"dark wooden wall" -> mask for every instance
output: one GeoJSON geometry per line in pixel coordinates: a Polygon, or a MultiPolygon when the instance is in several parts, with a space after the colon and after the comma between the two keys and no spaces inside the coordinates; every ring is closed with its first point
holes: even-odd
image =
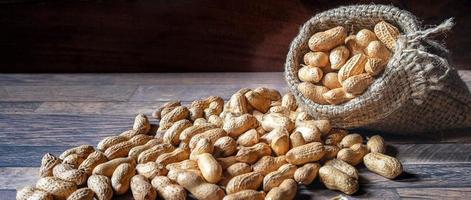
{"type": "MultiPolygon", "coordinates": [[[[144,0],[60,1],[0,0],[0,68],[0,72],[178,72],[229,71],[281,71],[289,44],[301,25],[315,13],[341,5],[357,3],[371,3],[372,1],[304,0],[226,0],[222,1],[198,0],[144,0]]],[[[449,17],[455,17],[457,25],[444,41],[453,53],[453,59],[459,69],[471,69],[471,52],[471,1],[430,0],[418,1],[397,0],[393,1],[373,1],[376,3],[391,4],[410,11],[417,15],[426,24],[436,24],[449,17]]]]}

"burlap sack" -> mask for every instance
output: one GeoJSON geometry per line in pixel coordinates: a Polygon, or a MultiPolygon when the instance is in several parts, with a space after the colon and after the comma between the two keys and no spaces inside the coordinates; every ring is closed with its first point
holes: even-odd
{"type": "Polygon", "coordinates": [[[305,23],[297,36],[291,44],[285,64],[285,77],[291,91],[297,99],[314,118],[329,118],[335,127],[348,128],[363,128],[385,132],[398,133],[415,133],[455,128],[471,127],[471,96],[468,88],[448,61],[447,50],[439,44],[429,39],[432,35],[448,30],[454,25],[451,19],[436,27],[422,30],[416,18],[410,13],[391,6],[379,5],[356,5],[336,8],[318,14],[305,23]],[[300,82],[297,76],[297,72],[303,59],[303,55],[309,51],[308,42],[310,36],[317,32],[326,30],[339,25],[343,26],[353,33],[363,28],[373,29],[374,25],[381,20],[384,20],[398,27],[403,35],[398,39],[395,51],[384,72],[373,83],[365,93],[346,103],[339,105],[323,105],[317,104],[306,98],[297,90],[297,86],[300,82]]]}

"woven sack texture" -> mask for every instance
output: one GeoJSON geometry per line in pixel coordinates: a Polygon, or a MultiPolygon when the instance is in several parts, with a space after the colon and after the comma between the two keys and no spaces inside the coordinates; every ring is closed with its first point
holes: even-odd
{"type": "Polygon", "coordinates": [[[364,128],[377,131],[401,134],[410,133],[419,133],[456,128],[471,127],[471,95],[466,85],[448,60],[448,51],[440,44],[430,39],[434,35],[450,30],[453,25],[452,18],[437,26],[422,30],[415,16],[408,12],[391,6],[381,5],[355,5],[336,8],[317,14],[303,25],[297,37],[292,41],[285,64],[285,77],[290,90],[309,114],[318,119],[330,119],[334,127],[345,128],[364,128]],[[343,26],[351,33],[355,33],[364,27],[373,30],[374,25],[383,19],[399,28],[402,34],[398,40],[392,57],[387,65],[385,70],[373,83],[366,92],[350,101],[340,105],[320,105],[306,98],[296,89],[300,81],[297,76],[297,72],[303,59],[303,55],[309,51],[308,42],[310,36],[317,32],[326,30],[338,26],[343,26]]]}

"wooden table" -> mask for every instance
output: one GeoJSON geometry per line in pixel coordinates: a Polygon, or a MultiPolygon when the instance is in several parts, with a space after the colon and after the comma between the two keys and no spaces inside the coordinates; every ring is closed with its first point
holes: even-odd
{"type": "MultiPolygon", "coordinates": [[[[282,73],[192,73],[190,74],[43,74],[39,75],[23,74],[0,74],[0,199],[14,199],[16,188],[36,184],[41,157],[48,152],[58,155],[67,148],[83,144],[95,145],[104,137],[118,134],[131,128],[134,116],[138,113],[144,113],[148,115],[163,102],[179,98],[185,103],[210,95],[218,95],[226,99],[241,87],[252,87],[262,86],[275,88],[283,92],[287,91],[282,73]]],[[[408,138],[393,136],[385,136],[389,143],[388,153],[396,156],[403,162],[405,173],[396,180],[391,181],[369,172],[362,166],[361,170],[361,190],[352,198],[376,198],[391,199],[420,197],[441,199],[448,198],[471,197],[471,129],[458,130],[430,133],[429,136],[408,138]]],[[[298,199],[324,199],[333,197],[341,193],[328,190],[317,181],[312,186],[298,190],[298,199]]],[[[470,87],[471,85],[471,71],[461,71],[460,73],[470,87]]],[[[128,195],[121,199],[132,199],[128,195]]]]}

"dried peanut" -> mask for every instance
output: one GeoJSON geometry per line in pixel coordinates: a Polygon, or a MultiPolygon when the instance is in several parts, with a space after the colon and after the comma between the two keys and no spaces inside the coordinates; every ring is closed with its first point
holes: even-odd
{"type": "Polygon", "coordinates": [[[189,159],[190,152],[189,149],[183,148],[177,148],[173,151],[168,153],[164,153],[159,156],[156,160],[157,163],[160,163],[165,166],[171,163],[179,162],[184,160],[189,159]]]}
{"type": "Polygon", "coordinates": [[[301,133],[297,131],[294,131],[290,136],[290,140],[291,148],[297,147],[306,144],[306,142],[303,137],[301,133]]]}
{"type": "Polygon", "coordinates": [[[325,165],[328,165],[333,167],[341,171],[351,177],[358,179],[359,177],[357,169],[353,166],[342,160],[338,159],[333,159],[326,162],[325,165]]]}
{"type": "Polygon", "coordinates": [[[350,57],[351,57],[358,54],[362,54],[364,53],[363,50],[364,47],[363,47],[359,44],[355,35],[351,35],[347,37],[346,36],[344,43],[345,41],[345,46],[347,47],[350,52],[350,57]]]}
{"type": "Polygon", "coordinates": [[[338,73],[338,78],[340,83],[343,85],[343,82],[348,78],[355,75],[358,75],[364,72],[364,66],[366,62],[367,58],[365,55],[360,53],[355,55],[348,60],[347,61],[340,69],[338,73]]]}
{"type": "Polygon", "coordinates": [[[280,134],[282,135],[278,135],[271,140],[270,146],[275,155],[280,156],[286,154],[286,153],[289,149],[290,141],[288,135],[289,134],[280,134]]]}
{"type": "Polygon", "coordinates": [[[208,142],[212,143],[213,144],[220,138],[221,138],[228,135],[227,134],[222,128],[214,128],[216,129],[211,129],[204,132],[196,135],[191,138],[189,143],[189,147],[192,149],[195,148],[195,147],[199,140],[203,139],[204,138],[208,140],[208,142]]]}
{"type": "Polygon", "coordinates": [[[186,196],[187,196],[185,189],[181,186],[177,184],[172,183],[172,181],[168,178],[164,176],[156,176],[156,177],[152,179],[151,183],[152,185],[156,190],[158,194],[162,199],[169,200],[186,200],[186,196]]]}
{"type": "Polygon", "coordinates": [[[96,166],[107,161],[108,161],[106,157],[103,153],[99,151],[96,151],[88,155],[88,157],[82,162],[78,168],[79,169],[85,171],[85,172],[88,176],[92,174],[93,171],[96,166]]]}
{"type": "Polygon", "coordinates": [[[202,177],[201,177],[196,173],[188,171],[187,171],[179,174],[178,173],[177,183],[183,187],[191,193],[192,193],[195,198],[201,200],[219,200],[223,198],[225,194],[223,190],[218,186],[217,185],[205,182],[202,177]]]}
{"type": "Polygon", "coordinates": [[[134,166],[128,163],[121,163],[116,169],[113,173],[113,174],[111,178],[111,184],[115,194],[120,195],[125,193],[129,190],[131,178],[135,175],[135,171],[134,166]]]}
{"type": "Polygon", "coordinates": [[[173,123],[183,119],[189,118],[189,116],[190,112],[189,112],[188,108],[187,108],[183,106],[180,106],[176,107],[171,111],[167,114],[163,116],[162,117],[159,124],[159,130],[167,130],[173,123]]]}
{"type": "Polygon", "coordinates": [[[34,188],[30,186],[27,186],[23,188],[18,190],[16,196],[16,200],[30,200],[28,199],[35,200],[53,200],[53,196],[50,194],[46,192],[39,189],[34,188]]]}
{"type": "Polygon", "coordinates": [[[89,145],[80,145],[82,146],[75,147],[67,150],[62,153],[59,157],[60,159],[64,159],[68,156],[73,154],[77,154],[80,157],[86,157],[91,153],[95,151],[93,147],[89,145]]]}
{"type": "Polygon", "coordinates": [[[140,154],[144,151],[151,148],[152,147],[157,145],[161,143],[161,140],[159,139],[150,139],[146,144],[142,145],[136,146],[130,149],[129,154],[128,152],[128,157],[133,157],[131,158],[137,159],[140,154]]]}
{"type": "Polygon", "coordinates": [[[77,190],[68,197],[67,200],[93,200],[95,193],[90,188],[86,188],[86,187],[77,190]]]}
{"type": "Polygon", "coordinates": [[[382,21],[378,23],[377,23],[374,28],[374,32],[379,40],[384,43],[387,47],[388,49],[393,50],[394,50],[396,42],[397,39],[400,33],[398,29],[398,28],[387,22],[383,21],[382,21]]]}
{"type": "Polygon", "coordinates": [[[346,46],[343,45],[336,47],[330,51],[329,58],[331,66],[329,67],[335,70],[337,70],[341,68],[345,63],[348,59],[350,55],[350,52],[346,46]]]}
{"type": "Polygon", "coordinates": [[[372,76],[376,76],[377,75],[384,70],[386,63],[382,59],[378,58],[368,58],[366,63],[365,66],[365,71],[372,76]]]}
{"type": "Polygon", "coordinates": [[[181,105],[180,101],[170,101],[160,106],[157,110],[153,112],[152,116],[158,119],[161,119],[162,116],[166,114],[167,111],[163,113],[161,112],[165,109],[174,108],[181,105]]]}
{"type": "MultiPolygon", "coordinates": [[[[355,97],[353,94],[349,93],[346,92],[344,88],[334,88],[336,89],[332,89],[327,92],[323,94],[323,98],[329,103],[335,105],[341,104],[346,102],[354,98],[355,97]]],[[[350,77],[348,80],[353,77],[350,77]]]]}
{"type": "MultiPolygon", "coordinates": [[[[360,144],[363,143],[363,137],[359,134],[353,133],[355,134],[352,134],[344,135],[341,140],[339,144],[339,147],[342,148],[348,148],[356,144],[360,144]]],[[[343,135],[343,132],[340,133],[343,135]]],[[[333,145],[332,143],[331,145],[333,145]]]]}
{"type": "Polygon", "coordinates": [[[308,44],[309,48],[313,51],[328,51],[337,46],[343,43],[344,40],[347,35],[345,28],[340,26],[338,26],[331,29],[321,32],[316,33],[312,35],[308,42],[308,44]]]}
{"type": "Polygon", "coordinates": [[[250,106],[259,111],[263,113],[266,113],[270,107],[271,101],[270,99],[263,96],[259,93],[254,91],[250,91],[246,93],[245,92],[245,96],[247,101],[250,106]]]}
{"type": "Polygon", "coordinates": [[[172,126],[168,129],[166,131],[163,137],[163,141],[167,143],[169,143],[173,145],[178,145],[180,142],[180,134],[187,128],[191,126],[192,126],[192,124],[189,120],[185,119],[182,119],[172,124],[172,126]]]}
{"type": "Polygon", "coordinates": [[[227,109],[229,110],[233,113],[238,114],[244,114],[248,113],[248,103],[246,98],[244,94],[238,93],[234,93],[236,94],[233,94],[227,104],[229,108],[227,109]]]}
{"type": "Polygon", "coordinates": [[[337,159],[343,160],[344,161],[354,166],[362,162],[363,158],[368,152],[366,145],[360,144],[355,144],[349,148],[345,148],[340,150],[337,154],[337,159]]]}
{"type": "Polygon", "coordinates": [[[367,147],[369,151],[370,152],[383,153],[383,155],[386,151],[386,145],[384,139],[379,135],[375,135],[369,138],[367,143],[367,147]]]}
{"type": "Polygon", "coordinates": [[[224,170],[222,178],[218,183],[218,185],[226,186],[230,179],[231,179],[236,176],[247,173],[251,172],[252,170],[251,166],[246,163],[236,163],[226,168],[228,169],[224,170]]]}
{"type": "Polygon", "coordinates": [[[292,93],[289,93],[285,94],[282,98],[282,106],[283,106],[287,108],[292,111],[295,111],[297,107],[296,99],[295,98],[293,94],[292,93]]]}
{"type": "Polygon", "coordinates": [[[49,153],[47,153],[42,157],[41,164],[39,171],[39,176],[42,177],[52,176],[53,174],[53,168],[57,165],[61,163],[61,160],[53,155],[49,153]]]}
{"type": "Polygon", "coordinates": [[[221,166],[223,170],[234,164],[238,162],[236,156],[228,156],[230,157],[220,158],[216,158],[216,159],[221,166]]]}
{"type": "Polygon", "coordinates": [[[281,94],[277,90],[269,88],[261,87],[259,87],[253,90],[258,93],[264,97],[270,99],[272,101],[277,101],[281,100],[281,94]]]}
{"type": "Polygon", "coordinates": [[[232,138],[228,136],[226,136],[218,139],[214,144],[214,155],[217,157],[225,157],[233,155],[237,150],[237,142],[232,138]]]}
{"type": "Polygon", "coordinates": [[[316,83],[320,82],[323,76],[323,72],[319,67],[303,66],[298,71],[298,76],[300,80],[305,82],[316,83]]]}
{"type": "Polygon", "coordinates": [[[290,164],[289,163],[281,166],[278,170],[268,173],[263,179],[263,190],[266,192],[270,191],[272,188],[277,187],[286,179],[290,179],[294,177],[294,174],[297,169],[296,165],[290,164]]]}
{"type": "Polygon", "coordinates": [[[318,171],[320,167],[320,164],[316,163],[307,163],[300,167],[295,171],[294,176],[294,180],[299,184],[308,185],[312,183],[313,181],[317,176],[318,171]]]}
{"type": "Polygon", "coordinates": [[[138,157],[138,163],[146,163],[150,161],[155,161],[158,157],[159,156],[165,153],[173,152],[172,151],[176,149],[171,144],[167,143],[163,143],[150,148],[142,152],[138,157]]]}
{"type": "Polygon", "coordinates": [[[203,139],[200,139],[192,151],[191,151],[189,159],[192,160],[197,160],[198,156],[204,153],[208,153],[212,154],[214,150],[214,147],[212,143],[207,139],[205,138],[201,138],[203,139]]]}
{"type": "Polygon", "coordinates": [[[150,123],[147,117],[143,114],[138,114],[135,118],[135,120],[133,126],[133,130],[135,130],[139,132],[141,134],[146,134],[150,131],[151,127],[150,123]]]}
{"type": "Polygon", "coordinates": [[[149,163],[142,164],[138,164],[136,167],[137,174],[143,175],[145,177],[149,179],[151,179],[157,176],[162,176],[167,174],[168,172],[168,171],[165,166],[159,163],[153,162],[147,162],[149,163]]]}
{"type": "Polygon", "coordinates": [[[313,142],[300,146],[296,147],[288,151],[286,155],[286,159],[289,163],[297,165],[301,165],[310,162],[314,162],[319,160],[325,155],[324,148],[322,144],[322,143],[317,142],[313,142]]]}
{"type": "Polygon", "coordinates": [[[384,61],[388,61],[391,56],[391,54],[387,48],[379,41],[371,41],[365,49],[365,54],[370,58],[378,58],[383,60],[384,61]]]}
{"type": "Polygon", "coordinates": [[[321,142],[321,133],[317,127],[316,126],[312,126],[305,124],[307,125],[302,125],[295,128],[293,132],[297,132],[301,133],[302,137],[305,142],[306,143],[317,142],[321,142]]]}
{"type": "Polygon", "coordinates": [[[147,178],[141,175],[136,175],[131,178],[130,186],[132,193],[133,196],[135,200],[155,200],[157,197],[157,193],[153,186],[152,186],[147,178]]]}
{"type": "Polygon", "coordinates": [[[330,72],[326,74],[325,75],[322,80],[322,85],[330,89],[333,89],[342,87],[338,79],[338,73],[334,72],[330,72]]]}
{"type": "Polygon", "coordinates": [[[278,113],[271,113],[264,115],[262,119],[262,126],[265,131],[271,131],[277,128],[283,128],[287,130],[288,131],[292,131],[294,128],[294,124],[290,119],[290,118],[278,113]]]}
{"type": "Polygon", "coordinates": [[[236,141],[238,145],[245,146],[247,147],[252,146],[258,143],[260,138],[258,133],[255,129],[251,129],[247,131],[239,136],[236,141]]]}
{"type": "Polygon", "coordinates": [[[255,190],[261,186],[263,180],[263,176],[261,173],[257,172],[249,172],[249,173],[238,175],[234,177],[227,183],[226,188],[226,192],[227,194],[231,194],[244,190],[249,190],[247,189],[255,190]]]}
{"type": "Polygon", "coordinates": [[[125,131],[118,135],[118,136],[123,137],[127,140],[128,140],[134,137],[134,136],[141,135],[140,132],[132,129],[130,130],[125,131]]]}
{"type": "Polygon", "coordinates": [[[291,200],[295,198],[297,189],[297,185],[295,181],[292,179],[286,179],[277,187],[275,187],[269,191],[265,198],[265,200],[291,200]]]}
{"type": "Polygon", "coordinates": [[[332,145],[324,145],[324,149],[325,153],[322,159],[323,160],[330,160],[336,158],[337,156],[338,151],[340,151],[340,148],[339,147],[335,145],[336,146],[332,145]]]}
{"type": "Polygon", "coordinates": [[[327,145],[339,145],[339,144],[342,140],[348,133],[346,130],[340,129],[332,129],[325,138],[324,143],[327,145]]]}
{"type": "Polygon", "coordinates": [[[82,157],[78,154],[72,154],[70,155],[69,155],[62,160],[62,163],[71,165],[74,168],[78,168],[80,164],[84,161],[87,156],[83,157],[82,157]]]}
{"type": "Polygon", "coordinates": [[[254,163],[260,158],[264,156],[271,155],[271,149],[268,144],[263,143],[259,143],[255,145],[250,147],[241,147],[237,153],[236,156],[236,160],[240,162],[244,162],[250,164],[254,163]]]}
{"type": "Polygon", "coordinates": [[[183,130],[181,133],[179,138],[181,142],[188,144],[190,141],[192,137],[196,135],[212,129],[217,128],[216,125],[209,123],[205,123],[207,124],[203,124],[195,126],[194,125],[183,130]]]}
{"type": "Polygon", "coordinates": [[[77,190],[77,186],[74,183],[62,180],[56,177],[46,177],[39,179],[36,184],[36,188],[44,191],[50,194],[56,199],[60,200],[64,200],[69,196],[75,191],[77,190]]]}
{"type": "Polygon", "coordinates": [[[249,190],[244,190],[231,194],[227,195],[222,199],[225,200],[264,200],[265,198],[265,194],[263,191],[249,190]]]}
{"type": "Polygon", "coordinates": [[[229,136],[233,137],[237,137],[248,130],[255,128],[258,126],[258,122],[256,118],[253,116],[249,114],[243,114],[243,115],[236,117],[228,117],[224,120],[224,124],[223,128],[227,133],[229,136]]]}
{"type": "Polygon", "coordinates": [[[348,195],[350,195],[354,193],[359,189],[359,185],[357,179],[351,177],[340,170],[337,169],[332,166],[328,165],[323,165],[319,170],[319,175],[320,179],[328,189],[334,190],[338,190],[348,195]]]}
{"type": "Polygon", "coordinates": [[[204,179],[208,182],[211,183],[216,183],[221,179],[222,175],[222,167],[212,155],[208,153],[204,153],[200,155],[199,155],[197,159],[198,166],[204,179]]]}
{"type": "Polygon", "coordinates": [[[375,34],[375,33],[367,29],[363,29],[359,31],[358,32],[356,35],[356,40],[359,45],[363,47],[369,46],[367,45],[372,41],[378,40],[375,34]]]}
{"type": "Polygon", "coordinates": [[[136,164],[134,159],[126,157],[127,158],[117,158],[100,164],[96,166],[93,170],[93,174],[102,175],[109,177],[111,177],[114,171],[120,164],[124,163],[128,163],[135,166],[136,164]]]}
{"type": "Polygon", "coordinates": [[[271,157],[273,156],[263,156],[255,163],[252,166],[253,171],[262,173],[262,175],[265,175],[276,170],[283,165],[287,163],[286,158],[285,156],[271,157]]]}
{"type": "Polygon", "coordinates": [[[309,52],[305,54],[303,58],[306,65],[313,67],[324,67],[328,65],[329,63],[329,57],[326,53],[322,52],[309,52]]]}
{"type": "Polygon", "coordinates": [[[321,104],[328,104],[328,102],[323,98],[322,94],[328,91],[329,90],[327,87],[323,86],[315,85],[311,83],[307,82],[303,82],[299,84],[298,84],[297,88],[303,95],[305,97],[311,100],[316,103],[321,104]]]}
{"type": "Polygon", "coordinates": [[[210,123],[215,125],[216,127],[221,128],[223,127],[223,119],[220,117],[216,115],[212,115],[210,116],[209,116],[207,121],[210,123]]]}
{"type": "Polygon", "coordinates": [[[122,136],[109,136],[100,141],[97,146],[97,149],[103,152],[108,148],[119,143],[129,140],[126,137],[122,136]]]}
{"type": "Polygon", "coordinates": [[[53,176],[65,181],[73,182],[77,185],[81,185],[85,183],[87,179],[87,174],[82,170],[74,169],[73,165],[63,164],[58,164],[60,165],[56,165],[53,169],[53,176]]]}
{"type": "Polygon", "coordinates": [[[368,154],[363,158],[363,160],[365,165],[369,170],[373,172],[389,179],[393,179],[400,175],[402,172],[402,166],[401,162],[397,159],[393,157],[382,154],[382,153],[373,152],[368,154]]]}

